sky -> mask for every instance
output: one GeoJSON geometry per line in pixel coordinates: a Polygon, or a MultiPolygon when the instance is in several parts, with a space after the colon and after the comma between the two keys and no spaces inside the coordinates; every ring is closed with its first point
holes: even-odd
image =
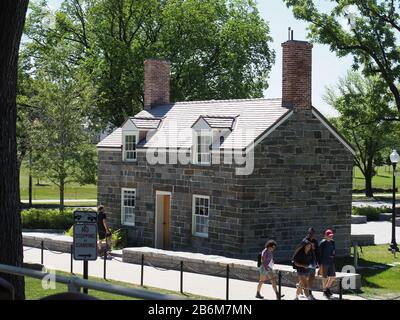
{"type": "MultiPolygon", "coordinates": [[[[285,42],[288,38],[288,26],[294,30],[294,40],[307,40],[307,23],[295,19],[290,9],[288,9],[282,0],[257,0],[258,7],[261,17],[269,23],[270,31],[273,41],[271,47],[275,50],[276,56],[276,61],[272,68],[268,82],[270,87],[264,93],[265,98],[277,98],[281,97],[282,89],[282,58],[281,43],[285,42]]],[[[313,93],[312,100],[313,104],[320,112],[329,117],[337,115],[334,109],[329,106],[323,99],[327,87],[336,85],[340,77],[344,77],[347,72],[352,66],[352,57],[338,58],[326,45],[314,44],[313,53],[313,75],[312,87],[313,93]]],[[[329,5],[330,1],[326,0],[316,0],[317,4],[323,10],[327,10],[329,5]]],[[[49,8],[56,9],[62,0],[48,0],[49,8]]]]}

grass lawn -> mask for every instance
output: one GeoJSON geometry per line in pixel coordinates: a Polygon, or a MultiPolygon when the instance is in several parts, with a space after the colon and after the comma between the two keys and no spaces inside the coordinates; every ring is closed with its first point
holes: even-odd
{"type": "MultiPolygon", "coordinates": [[[[392,188],[392,168],[388,166],[377,167],[377,174],[373,177],[372,182],[373,187],[376,188],[388,189],[391,190],[392,188]]],[[[353,173],[353,189],[358,189],[356,190],[365,189],[365,180],[359,168],[355,167],[353,173]]]]}
{"type": "MultiPolygon", "coordinates": [[[[400,254],[396,254],[396,259],[387,249],[389,245],[379,245],[375,246],[362,247],[363,252],[359,252],[359,260],[358,264],[360,268],[357,272],[361,274],[362,278],[362,296],[380,299],[391,299],[400,297],[400,254]]],[[[353,265],[353,258],[348,258],[346,259],[338,259],[337,263],[339,268],[346,264],[353,265]]]]}
{"type": "MultiPolygon", "coordinates": [[[[46,296],[63,292],[67,292],[67,285],[56,283],[56,289],[43,289],[41,282],[41,280],[25,277],[25,288],[26,300],[37,300],[46,296]]],[[[113,281],[108,281],[101,279],[93,277],[89,277],[89,281],[90,280],[98,282],[124,286],[124,287],[136,289],[146,289],[153,292],[157,292],[163,294],[174,294],[186,298],[200,300],[211,299],[209,298],[195,295],[191,294],[186,294],[182,295],[178,292],[170,291],[167,290],[149,287],[141,287],[138,285],[128,284],[123,282],[113,281]]],[[[89,290],[89,294],[103,300],[138,300],[133,298],[132,298],[93,290],[89,290]]],[[[65,272],[57,271],[57,274],[60,275],[70,276],[70,274],[65,272]]]]}
{"type": "MultiPolygon", "coordinates": [[[[80,185],[75,183],[71,183],[66,185],[65,192],[65,199],[79,200],[80,199],[97,199],[97,189],[96,185],[80,185]]],[[[33,177],[33,190],[32,194],[33,200],[48,199],[54,200],[59,199],[59,191],[58,187],[51,182],[44,179],[40,179],[40,185],[38,186],[36,185],[37,179],[33,177]]],[[[29,170],[25,162],[21,165],[20,181],[20,185],[21,199],[26,201],[29,197],[28,192],[29,170]]],[[[65,203],[68,205],[70,203],[65,203]]],[[[82,205],[81,203],[78,204],[82,205]]]]}

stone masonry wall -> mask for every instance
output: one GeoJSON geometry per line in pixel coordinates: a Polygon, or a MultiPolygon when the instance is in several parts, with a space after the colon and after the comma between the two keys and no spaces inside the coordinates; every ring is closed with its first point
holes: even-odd
{"type": "Polygon", "coordinates": [[[332,228],[336,233],[335,237],[338,256],[348,255],[350,248],[353,156],[310,111],[297,112],[255,148],[255,170],[251,176],[243,177],[242,182],[245,186],[243,202],[242,219],[245,223],[244,230],[245,237],[242,247],[243,257],[252,258],[262,248],[266,240],[272,238],[278,242],[277,258],[285,260],[290,259],[296,246],[306,234],[307,229],[313,225],[317,233],[318,239],[322,239],[323,231],[327,228],[332,228]]]}
{"type": "Polygon", "coordinates": [[[136,225],[132,227],[126,227],[129,231],[130,245],[155,246],[155,199],[156,191],[172,191],[171,204],[171,219],[170,223],[171,249],[177,249],[205,253],[226,254],[237,257],[241,255],[241,245],[243,238],[240,217],[241,206],[238,199],[243,187],[238,185],[238,178],[235,174],[235,168],[231,165],[214,165],[208,166],[184,165],[151,165],[147,163],[145,152],[138,152],[138,163],[122,163],[121,158],[121,152],[99,151],[98,203],[105,205],[110,222],[114,226],[120,227],[121,215],[121,188],[136,188],[136,225]],[[192,235],[192,198],[193,194],[205,195],[210,196],[209,238],[203,238],[192,235]]]}
{"type": "Polygon", "coordinates": [[[138,163],[123,163],[121,151],[99,151],[98,203],[105,205],[111,225],[120,227],[121,215],[121,188],[136,188],[136,227],[128,227],[131,246],[155,246],[155,190],[172,192],[171,203],[171,249],[221,255],[236,258],[254,259],[268,238],[275,238],[280,246],[276,256],[280,260],[289,260],[296,245],[304,236],[308,227],[312,225],[320,236],[326,227],[333,228],[336,233],[337,249],[339,255],[349,254],[350,242],[351,196],[352,170],[353,157],[349,151],[316,119],[311,114],[311,110],[295,114],[277,129],[255,148],[255,172],[249,176],[236,176],[234,166],[225,164],[206,166],[186,165],[148,165],[143,152],[138,152],[138,163]],[[203,238],[192,236],[192,194],[210,195],[209,238],[203,238]]]}

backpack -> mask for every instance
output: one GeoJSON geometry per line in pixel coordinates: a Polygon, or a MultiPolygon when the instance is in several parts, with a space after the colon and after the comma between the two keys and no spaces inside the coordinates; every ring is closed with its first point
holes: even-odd
{"type": "Polygon", "coordinates": [[[257,267],[260,267],[262,263],[261,261],[262,259],[262,255],[260,252],[257,256],[257,267]]]}

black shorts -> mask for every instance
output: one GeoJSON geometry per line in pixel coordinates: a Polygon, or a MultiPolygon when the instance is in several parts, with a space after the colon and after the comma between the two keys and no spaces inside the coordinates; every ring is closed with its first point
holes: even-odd
{"type": "Polygon", "coordinates": [[[322,265],[322,277],[324,278],[331,277],[335,277],[336,273],[334,264],[331,264],[327,265],[322,265]]]}

